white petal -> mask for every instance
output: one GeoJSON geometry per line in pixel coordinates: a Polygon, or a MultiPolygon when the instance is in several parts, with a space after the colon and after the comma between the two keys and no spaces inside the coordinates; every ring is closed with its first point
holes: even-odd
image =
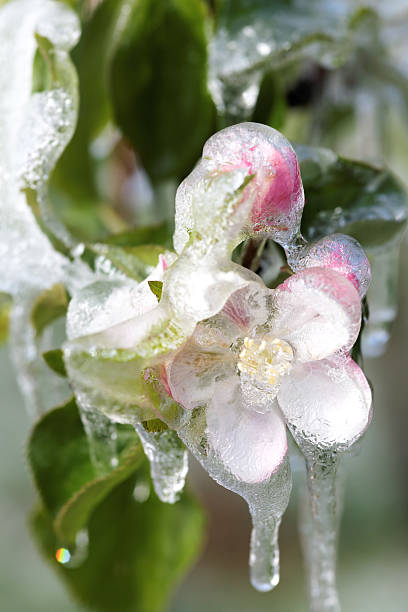
{"type": "Polygon", "coordinates": [[[277,469],[281,463],[287,451],[287,442],[285,425],[281,414],[275,402],[271,402],[270,411],[263,414],[243,405],[238,376],[233,385],[232,379],[217,385],[213,398],[207,410],[207,422],[208,442],[219,459],[234,476],[245,483],[254,483],[261,482],[269,478],[277,469]]]}
{"type": "Polygon", "coordinates": [[[267,319],[270,308],[270,303],[272,291],[260,284],[251,282],[241,289],[233,293],[225,304],[220,314],[235,324],[241,331],[241,335],[257,325],[264,323],[267,319]]]}
{"type": "Polygon", "coordinates": [[[371,392],[365,376],[357,364],[350,357],[336,356],[331,359],[306,363],[297,363],[288,376],[284,377],[278,395],[278,401],[288,425],[298,440],[305,441],[324,449],[334,449],[343,450],[348,448],[360,437],[367,427],[371,418],[371,392]]]}
{"type": "Polygon", "coordinates": [[[318,360],[329,356],[340,350],[349,350],[353,345],[358,335],[361,321],[361,305],[359,295],[352,283],[336,271],[322,268],[311,268],[299,272],[289,278],[276,289],[272,303],[273,313],[268,324],[272,333],[288,341],[295,351],[295,357],[303,362],[318,360]]]}
{"type": "Polygon", "coordinates": [[[192,409],[197,406],[208,405],[214,393],[214,389],[217,382],[224,379],[233,373],[235,365],[233,355],[230,351],[217,346],[206,349],[201,346],[192,338],[185,343],[166,367],[167,386],[172,398],[187,409],[192,409]]]}

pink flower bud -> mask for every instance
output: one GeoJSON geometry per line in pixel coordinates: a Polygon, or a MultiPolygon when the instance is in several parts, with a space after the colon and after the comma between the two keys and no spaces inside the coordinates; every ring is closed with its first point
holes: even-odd
{"type": "Polygon", "coordinates": [[[203,151],[203,157],[209,169],[215,172],[223,172],[242,168],[247,169],[249,175],[255,176],[244,191],[244,199],[252,198],[253,202],[251,211],[249,233],[262,233],[280,242],[285,242],[298,233],[304,202],[303,190],[297,158],[290,144],[284,136],[270,127],[254,123],[244,123],[229,127],[215,134],[206,144],[203,151]]]}

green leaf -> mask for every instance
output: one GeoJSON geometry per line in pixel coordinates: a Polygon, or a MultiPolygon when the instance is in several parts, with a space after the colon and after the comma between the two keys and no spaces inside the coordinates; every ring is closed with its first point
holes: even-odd
{"type": "Polygon", "coordinates": [[[64,286],[62,283],[58,283],[42,293],[36,300],[33,306],[31,316],[31,320],[36,332],[37,336],[40,336],[44,329],[59,317],[65,316],[68,305],[68,297],[64,286]]]}
{"type": "Polygon", "coordinates": [[[199,0],[167,0],[161,3],[154,0],[134,0],[130,3],[130,9],[114,54],[110,72],[112,97],[116,120],[123,133],[129,138],[139,155],[144,166],[155,182],[172,176],[183,177],[191,168],[200,155],[203,143],[212,131],[213,115],[213,106],[207,90],[207,47],[206,30],[209,26],[204,4],[199,0]]]}
{"type": "Polygon", "coordinates": [[[7,341],[9,332],[9,321],[12,304],[12,300],[11,296],[5,293],[0,292],[0,344],[1,344],[7,341]]]}
{"type": "Polygon", "coordinates": [[[326,149],[297,145],[295,149],[299,160],[306,201],[302,219],[302,230],[308,240],[316,240],[329,233],[339,232],[354,236],[365,249],[375,248],[390,241],[404,230],[408,217],[408,197],[403,187],[390,171],[343,158],[326,149]]]}
{"type": "Polygon", "coordinates": [[[122,611],[159,612],[176,584],[197,556],[202,542],[203,516],[197,504],[187,494],[175,505],[162,504],[153,493],[144,503],[137,502],[133,494],[135,483],[142,483],[145,488],[148,481],[148,469],[136,434],[125,427],[122,438],[126,444],[120,456],[119,466],[103,477],[96,477],[89,455],[88,444],[75,401],[71,401],[45,414],[35,427],[30,438],[28,451],[30,463],[43,506],[32,518],[33,533],[42,552],[60,574],[79,601],[101,612],[122,611]],[[75,554],[75,536],[86,525],[88,529],[89,543],[88,555],[81,565],[68,567],[58,564],[55,558],[56,550],[63,546],[75,554]]]}
{"type": "Polygon", "coordinates": [[[139,466],[143,456],[140,443],[135,433],[131,439],[131,443],[121,454],[119,466],[106,475],[98,477],[90,458],[87,440],[75,401],[71,399],[68,403],[45,414],[35,426],[29,440],[28,453],[30,463],[43,504],[54,520],[54,527],[57,535],[64,544],[72,544],[78,531],[85,526],[93,510],[112,489],[131,475],[139,466]]]}
{"type": "Polygon", "coordinates": [[[156,225],[136,227],[128,231],[109,236],[105,241],[106,243],[118,246],[140,246],[153,243],[167,247],[171,247],[172,243],[172,239],[173,227],[166,221],[156,225]]]}
{"type": "Polygon", "coordinates": [[[53,350],[50,350],[42,354],[43,358],[51,370],[63,377],[67,377],[67,374],[63,358],[63,354],[61,349],[57,349],[53,350]]]}
{"type": "Polygon", "coordinates": [[[98,244],[88,245],[88,248],[97,255],[107,259],[117,270],[134,279],[140,282],[146,278],[158,264],[160,254],[164,253],[165,249],[157,245],[130,246],[123,246],[123,247],[106,244],[98,244]]]}
{"type": "Polygon", "coordinates": [[[148,281],[149,286],[153,294],[157,296],[159,303],[160,301],[162,296],[163,282],[159,281],[148,281]]]}
{"type": "Polygon", "coordinates": [[[180,501],[173,505],[162,504],[152,493],[144,503],[137,502],[132,494],[138,477],[146,481],[146,468],[142,468],[135,478],[131,478],[113,490],[92,514],[88,525],[89,545],[88,558],[78,567],[65,567],[55,561],[55,553],[61,544],[52,530],[52,524],[46,513],[40,510],[33,516],[31,522],[33,534],[42,552],[69,587],[74,596],[85,605],[102,612],[161,612],[166,606],[169,596],[196,558],[202,545],[203,513],[189,495],[184,495],[180,501]]]}

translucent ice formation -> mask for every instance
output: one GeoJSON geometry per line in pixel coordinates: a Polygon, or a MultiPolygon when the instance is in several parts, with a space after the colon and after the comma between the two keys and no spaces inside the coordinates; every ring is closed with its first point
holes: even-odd
{"type": "Polygon", "coordinates": [[[250,117],[255,106],[263,74],[296,57],[312,58],[324,65],[333,66],[345,59],[350,46],[348,39],[348,21],[352,11],[343,2],[312,0],[306,3],[297,3],[293,10],[289,10],[284,4],[254,0],[250,2],[237,2],[226,0],[220,6],[217,16],[217,30],[210,44],[209,71],[209,88],[219,111],[223,115],[232,123],[245,120],[250,117]]]}
{"type": "Polygon", "coordinates": [[[369,318],[362,335],[362,354],[371,357],[378,357],[384,353],[391,335],[392,325],[397,315],[398,296],[399,260],[401,237],[397,236],[391,241],[382,246],[368,250],[368,254],[370,259],[372,272],[372,282],[368,293],[369,313],[369,318]]]}
{"type": "Polygon", "coordinates": [[[288,262],[294,271],[301,270],[307,268],[319,266],[334,270],[345,276],[354,286],[362,298],[366,294],[370,283],[371,275],[370,263],[367,256],[359,243],[352,237],[342,234],[334,234],[324,237],[317,241],[308,244],[303,242],[297,244],[289,245],[286,250],[288,262]]]}
{"type": "Polygon", "coordinates": [[[154,373],[154,367],[149,371],[140,355],[127,358],[111,348],[135,345],[161,321],[166,321],[166,311],[160,307],[157,296],[151,290],[148,282],[162,283],[164,271],[172,260],[172,253],[160,257],[158,265],[147,279],[139,284],[131,279],[101,279],[77,291],[71,300],[67,316],[67,334],[69,339],[64,348],[66,364],[81,412],[94,461],[100,471],[112,467],[117,460],[116,451],[115,423],[127,423],[135,427],[151,465],[151,473],[156,493],[163,502],[174,503],[183,487],[188,468],[186,451],[174,431],[166,429],[162,431],[147,431],[141,422],[161,418],[173,419],[177,413],[176,405],[165,394],[162,386],[154,373]],[[111,351],[102,351],[109,346],[111,351]]]}
{"type": "MultiPolygon", "coordinates": [[[[210,474],[220,483],[243,496],[248,502],[254,521],[250,558],[252,583],[260,590],[268,590],[278,583],[277,529],[289,495],[288,473],[282,478],[287,448],[285,422],[307,458],[319,452],[333,453],[347,450],[364,432],[371,418],[371,394],[364,374],[348,354],[359,332],[361,312],[359,295],[351,282],[338,272],[325,268],[312,267],[295,274],[273,291],[253,282],[234,292],[218,314],[198,323],[192,336],[167,362],[165,380],[171,396],[187,410],[177,428],[179,434],[210,474]],[[267,495],[279,501],[279,510],[271,508],[267,495]]],[[[326,554],[335,565],[335,547],[326,554]]],[[[317,565],[323,563],[321,556],[315,555],[317,565]]],[[[327,512],[323,496],[321,512],[327,512]]],[[[316,537],[313,545],[321,546],[316,537]]]]}
{"type": "Polygon", "coordinates": [[[340,607],[336,585],[336,564],[338,531],[342,506],[343,481],[340,469],[340,458],[337,453],[327,452],[314,452],[306,455],[307,488],[301,510],[300,527],[308,577],[310,606],[311,612],[340,612],[340,607]]]}
{"type": "Polygon", "coordinates": [[[179,498],[179,494],[183,490],[188,469],[188,458],[186,449],[175,432],[169,429],[157,432],[148,432],[143,425],[137,424],[135,428],[140,438],[146,455],[150,461],[151,469],[151,475],[155,490],[160,500],[166,503],[175,503],[179,498]]]}
{"type": "Polygon", "coordinates": [[[372,281],[367,296],[370,314],[368,322],[362,334],[362,351],[366,356],[375,356],[384,353],[390,334],[390,329],[397,310],[398,255],[400,243],[408,222],[408,200],[405,190],[389,170],[362,163],[349,161],[326,149],[296,146],[308,203],[304,210],[302,230],[306,238],[316,243],[297,253],[296,244],[289,246],[288,256],[294,269],[298,269],[296,259],[299,255],[301,265],[309,262],[308,249],[319,250],[318,256],[333,262],[340,254],[344,260],[340,267],[346,265],[363,290],[367,292],[367,281],[360,283],[367,267],[367,257],[371,265],[372,281]],[[359,240],[366,253],[350,238],[342,238],[338,247],[331,242],[340,240],[337,232],[346,232],[359,240]],[[348,188],[340,191],[333,199],[333,189],[329,186],[338,183],[347,184],[348,188]]]}
{"type": "Polygon", "coordinates": [[[176,197],[176,228],[174,236],[175,249],[179,254],[191,238],[193,232],[208,233],[221,220],[228,223],[229,234],[224,238],[231,241],[231,233],[236,241],[240,229],[250,234],[265,235],[281,243],[289,242],[298,233],[304,201],[303,190],[296,156],[287,139],[271,127],[255,123],[243,123],[222,130],[210,138],[204,146],[202,158],[194,170],[179,187],[176,197]],[[232,191],[232,186],[242,186],[241,197],[231,210],[230,200],[227,196],[228,189],[232,191]],[[210,190],[212,194],[212,202],[205,196],[210,190]]]}
{"type": "Polygon", "coordinates": [[[52,216],[46,200],[46,184],[53,166],[73,133],[76,117],[76,78],[68,53],[79,37],[79,25],[76,15],[62,4],[48,0],[16,0],[0,7],[0,86],[2,93],[0,100],[0,254],[3,264],[0,274],[0,289],[13,295],[15,307],[12,314],[11,337],[11,349],[18,373],[19,381],[29,409],[33,414],[51,405],[46,400],[52,400],[54,394],[45,399],[41,391],[42,371],[40,340],[36,337],[30,318],[32,305],[40,292],[63,279],[68,260],[56,251],[47,237],[37,225],[33,211],[41,210],[45,228],[59,240],[68,241],[64,231],[52,216]],[[49,85],[34,86],[36,57],[40,61],[51,64],[53,76],[49,85]]]}

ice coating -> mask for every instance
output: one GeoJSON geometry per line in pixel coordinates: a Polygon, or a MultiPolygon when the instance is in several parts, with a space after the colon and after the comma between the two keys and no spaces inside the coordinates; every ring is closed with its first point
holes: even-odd
{"type": "Polygon", "coordinates": [[[46,185],[49,175],[59,156],[72,135],[76,119],[76,78],[68,53],[79,37],[79,24],[76,15],[62,4],[48,0],[17,0],[0,7],[0,85],[2,93],[0,100],[0,256],[4,262],[0,276],[0,289],[14,295],[11,331],[11,351],[18,373],[18,379],[28,410],[33,415],[51,407],[53,401],[59,402],[65,397],[62,383],[48,371],[46,388],[41,354],[47,342],[45,338],[37,338],[31,324],[31,310],[37,297],[43,290],[64,279],[68,269],[72,272],[72,264],[54,249],[46,235],[40,230],[29,204],[42,210],[44,223],[63,241],[69,242],[65,232],[54,222],[46,201],[46,185]],[[33,92],[33,63],[41,35],[53,46],[52,59],[55,78],[49,91],[33,92]]]}
{"type": "Polygon", "coordinates": [[[255,2],[247,3],[243,9],[238,11],[235,3],[229,0],[222,4],[217,15],[217,29],[209,48],[209,89],[220,113],[231,123],[236,123],[250,117],[255,107],[263,74],[275,68],[299,52],[304,47],[304,56],[313,58],[324,65],[333,66],[346,54],[345,41],[347,29],[348,10],[344,3],[340,4],[332,0],[321,3],[316,7],[314,2],[296,5],[296,10],[290,11],[280,4],[255,2]]]}
{"type": "Polygon", "coordinates": [[[179,187],[176,197],[176,226],[174,241],[176,251],[180,252],[189,239],[194,225],[205,226],[211,221],[213,225],[220,205],[213,201],[225,199],[222,187],[232,172],[232,176],[252,178],[245,187],[238,205],[238,210],[246,203],[250,203],[238,228],[252,234],[267,235],[279,242],[287,242],[298,233],[304,201],[303,190],[296,156],[290,144],[279,132],[268,126],[249,122],[232,126],[218,132],[206,142],[201,160],[195,169],[179,187]],[[204,194],[218,178],[220,185],[219,191],[214,193],[211,207],[203,206],[204,194]]]}
{"type": "Polygon", "coordinates": [[[282,462],[287,446],[281,415],[275,404],[276,399],[290,427],[304,433],[313,445],[348,447],[361,435],[367,426],[371,415],[371,395],[364,376],[358,366],[346,355],[358,335],[361,314],[359,296],[351,283],[336,271],[322,268],[309,268],[294,275],[273,291],[254,283],[234,293],[219,314],[198,324],[192,337],[184,343],[166,365],[166,381],[172,397],[187,410],[206,405],[207,434],[208,442],[221,460],[236,477],[247,482],[259,482],[269,477],[282,462]],[[332,397],[327,407],[325,397],[332,397]]]}
{"type": "Polygon", "coordinates": [[[117,447],[117,434],[115,424],[98,409],[98,407],[88,402],[83,395],[77,396],[81,420],[87,437],[91,459],[96,471],[100,476],[108,473],[113,469],[118,466],[119,462],[117,447]]]}
{"type": "Polygon", "coordinates": [[[335,453],[309,453],[305,448],[306,454],[306,476],[307,484],[300,516],[300,530],[306,564],[306,571],[308,575],[310,607],[311,612],[340,612],[340,606],[336,583],[337,541],[342,506],[343,488],[343,480],[340,468],[340,456],[335,453]]]}
{"type": "Polygon", "coordinates": [[[0,8],[0,86],[3,93],[0,102],[0,197],[1,203],[0,256],[8,263],[0,276],[0,287],[11,294],[31,286],[42,288],[48,287],[62,277],[65,260],[52,247],[45,235],[40,231],[27,204],[26,195],[20,190],[27,187],[38,194],[41,201],[49,173],[72,134],[76,117],[76,81],[67,52],[77,41],[79,34],[78,20],[72,11],[60,4],[49,0],[17,0],[0,8]],[[67,73],[69,77],[62,79],[56,88],[40,93],[32,93],[32,74],[34,57],[37,47],[36,32],[48,37],[56,47],[57,69],[59,75],[67,73]]]}
{"type": "Polygon", "coordinates": [[[279,559],[278,532],[282,517],[287,507],[291,490],[291,474],[288,460],[284,459],[277,471],[264,481],[256,483],[246,483],[234,476],[216,452],[212,450],[207,438],[206,418],[204,409],[197,408],[193,411],[186,412],[177,430],[179,435],[187,447],[213,479],[223,486],[243,497],[248,504],[253,522],[249,563],[250,569],[251,582],[258,591],[270,591],[279,583],[279,559]]]}
{"type": "Polygon", "coordinates": [[[150,461],[151,471],[151,476],[156,494],[162,502],[173,504],[179,499],[179,496],[185,485],[185,480],[188,470],[188,458],[187,451],[177,435],[176,432],[168,429],[158,432],[148,432],[142,424],[138,424],[134,426],[140,438],[146,455],[150,461]]]}
{"type": "Polygon", "coordinates": [[[317,241],[292,248],[290,246],[287,250],[288,263],[294,271],[298,271],[307,268],[319,266],[334,270],[345,276],[354,286],[357,290],[361,298],[366,294],[370,283],[371,275],[370,264],[367,256],[359,243],[352,237],[342,234],[333,234],[324,237],[317,241]]]}

